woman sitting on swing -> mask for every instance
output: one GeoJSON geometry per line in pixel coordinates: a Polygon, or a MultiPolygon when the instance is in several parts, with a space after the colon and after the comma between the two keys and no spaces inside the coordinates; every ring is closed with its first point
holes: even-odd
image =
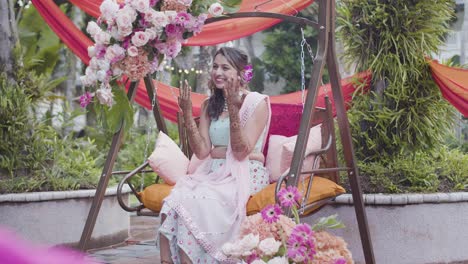
{"type": "Polygon", "coordinates": [[[249,92],[244,74],[248,67],[248,56],[243,52],[234,48],[223,47],[216,52],[211,72],[211,79],[209,84],[212,94],[203,104],[198,128],[193,118],[190,89],[186,81],[181,86],[179,105],[182,110],[190,145],[195,156],[202,161],[193,174],[179,179],[171,193],[165,200],[161,213],[162,222],[158,232],[161,258],[162,263],[226,263],[233,262],[221,252],[221,247],[224,243],[237,238],[241,223],[246,215],[246,205],[249,197],[269,184],[269,175],[264,166],[264,157],[262,152],[271,116],[270,105],[268,97],[255,92],[249,92]]]}

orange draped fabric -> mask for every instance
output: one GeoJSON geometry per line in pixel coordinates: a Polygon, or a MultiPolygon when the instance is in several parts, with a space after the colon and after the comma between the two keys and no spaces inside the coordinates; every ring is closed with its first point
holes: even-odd
{"type": "MultiPolygon", "coordinates": [[[[216,22],[204,26],[201,33],[189,39],[184,45],[197,46],[202,46],[213,45],[244,37],[268,28],[280,22],[281,20],[265,18],[240,18],[216,22]],[[220,32],[229,32],[229,34],[220,34],[220,32]]],[[[313,3],[313,0],[296,0],[282,1],[284,0],[264,1],[245,0],[240,4],[239,12],[248,12],[259,11],[292,15],[296,14],[301,10],[313,3]]],[[[68,0],[90,15],[97,18],[100,14],[99,7],[103,0],[68,0]]]]}
{"type": "Polygon", "coordinates": [[[468,69],[464,69],[446,66],[439,63],[435,60],[431,60],[429,63],[432,73],[433,78],[438,85],[441,91],[442,95],[466,117],[468,117],[468,69]]]}

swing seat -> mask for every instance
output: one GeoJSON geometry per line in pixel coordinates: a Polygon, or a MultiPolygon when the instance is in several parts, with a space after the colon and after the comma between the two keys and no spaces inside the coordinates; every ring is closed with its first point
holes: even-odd
{"type": "MultiPolygon", "coordinates": [[[[311,122],[310,127],[321,124],[321,148],[308,154],[306,158],[312,156],[314,161],[312,168],[307,168],[303,171],[297,187],[305,195],[305,199],[299,208],[301,213],[305,215],[312,213],[325,204],[339,195],[345,193],[344,188],[339,185],[339,179],[338,172],[333,170],[325,174],[319,168],[337,168],[337,155],[335,141],[334,121],[330,101],[326,96],[325,101],[325,108],[315,108],[314,118],[311,122]]],[[[157,178],[156,183],[149,186],[140,192],[137,192],[134,187],[129,185],[133,192],[140,202],[140,205],[133,207],[129,207],[123,200],[120,194],[124,184],[128,184],[128,180],[149,165],[146,161],[144,164],[128,174],[123,178],[119,184],[117,197],[120,205],[125,210],[131,212],[137,212],[138,215],[146,215],[157,216],[162,207],[164,198],[168,196],[172,190],[173,186],[163,183],[159,183],[159,177],[157,178]]],[[[300,122],[302,114],[302,105],[272,104],[272,115],[271,124],[267,138],[264,153],[268,153],[268,146],[270,135],[280,135],[288,137],[298,134],[300,122]]],[[[284,186],[287,181],[287,173],[284,173],[277,182],[272,183],[254,195],[250,197],[247,206],[247,215],[258,213],[266,206],[277,202],[278,183],[284,186]]],[[[187,156],[191,156],[191,153],[182,116],[178,113],[179,140],[181,149],[187,156]]]]}

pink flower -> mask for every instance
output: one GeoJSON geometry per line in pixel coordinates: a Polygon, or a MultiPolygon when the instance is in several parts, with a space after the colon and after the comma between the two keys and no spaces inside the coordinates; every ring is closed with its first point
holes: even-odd
{"type": "Polygon", "coordinates": [[[189,22],[190,24],[191,19],[192,19],[191,15],[186,12],[179,12],[176,17],[174,21],[174,22],[179,25],[186,26],[189,22]]]}
{"type": "Polygon", "coordinates": [[[244,82],[247,83],[249,83],[253,77],[253,66],[250,64],[249,64],[244,67],[244,72],[242,77],[244,82]]]}
{"type": "Polygon", "coordinates": [[[150,4],[148,0],[132,0],[131,5],[134,8],[138,11],[142,13],[146,12],[150,7],[150,4]]]}
{"type": "Polygon", "coordinates": [[[168,37],[171,38],[180,39],[182,38],[182,34],[183,30],[181,27],[174,24],[168,24],[165,29],[165,31],[168,37]]]}
{"type": "Polygon", "coordinates": [[[91,93],[87,92],[84,93],[84,94],[80,96],[79,101],[80,101],[80,105],[83,109],[84,108],[91,102],[93,97],[91,93]]]}
{"type": "Polygon", "coordinates": [[[299,224],[294,227],[294,228],[291,235],[296,235],[303,238],[304,240],[305,241],[309,239],[314,236],[314,233],[311,228],[308,224],[299,224]]]}
{"type": "Polygon", "coordinates": [[[213,3],[209,8],[208,13],[209,11],[209,14],[215,17],[222,15],[222,14],[224,10],[222,5],[218,3],[213,3]]]}
{"type": "Polygon", "coordinates": [[[139,47],[143,46],[148,42],[149,38],[148,34],[142,31],[139,31],[134,34],[131,40],[133,44],[137,47],[139,47]]]}
{"type": "Polygon", "coordinates": [[[160,0],[150,0],[149,4],[151,8],[152,7],[155,6],[159,1],[160,0]]]}
{"type": "Polygon", "coordinates": [[[282,212],[280,207],[276,204],[272,205],[269,205],[264,208],[261,212],[262,217],[265,222],[270,223],[278,222],[279,216],[282,212]]]}
{"type": "Polygon", "coordinates": [[[101,32],[97,32],[94,36],[94,39],[97,44],[108,44],[110,43],[111,35],[108,33],[103,31],[99,31],[101,32]]]}
{"type": "Polygon", "coordinates": [[[107,22],[109,25],[113,20],[117,12],[120,8],[118,4],[115,1],[111,0],[104,0],[100,6],[101,16],[101,18],[107,22]]]}
{"type": "Polygon", "coordinates": [[[334,263],[335,264],[346,264],[347,263],[345,258],[341,257],[341,258],[336,259],[334,263]]]}
{"type": "Polygon", "coordinates": [[[298,190],[297,187],[292,186],[288,186],[286,189],[282,189],[278,194],[278,196],[281,206],[286,207],[290,207],[296,204],[296,203],[300,203],[301,197],[301,195],[298,190]]]}
{"type": "Polygon", "coordinates": [[[129,56],[134,57],[138,55],[138,48],[134,46],[130,46],[129,48],[128,46],[127,52],[129,56]]]}

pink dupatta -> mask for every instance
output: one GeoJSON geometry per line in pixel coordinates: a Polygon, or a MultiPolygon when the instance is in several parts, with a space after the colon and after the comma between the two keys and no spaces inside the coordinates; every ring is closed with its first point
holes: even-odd
{"type": "MultiPolygon", "coordinates": [[[[171,193],[164,201],[171,209],[175,210],[180,218],[206,252],[219,261],[230,262],[221,251],[222,244],[237,238],[240,226],[246,216],[246,205],[250,195],[250,173],[248,156],[242,160],[237,160],[233,155],[230,142],[227,149],[225,164],[210,173],[212,160],[210,156],[202,161],[194,173],[180,179],[175,186],[171,193]]],[[[244,127],[260,102],[266,99],[268,106],[268,121],[263,137],[263,149],[270,124],[271,113],[269,97],[252,91],[246,97],[240,111],[241,126],[244,127]]]]}

